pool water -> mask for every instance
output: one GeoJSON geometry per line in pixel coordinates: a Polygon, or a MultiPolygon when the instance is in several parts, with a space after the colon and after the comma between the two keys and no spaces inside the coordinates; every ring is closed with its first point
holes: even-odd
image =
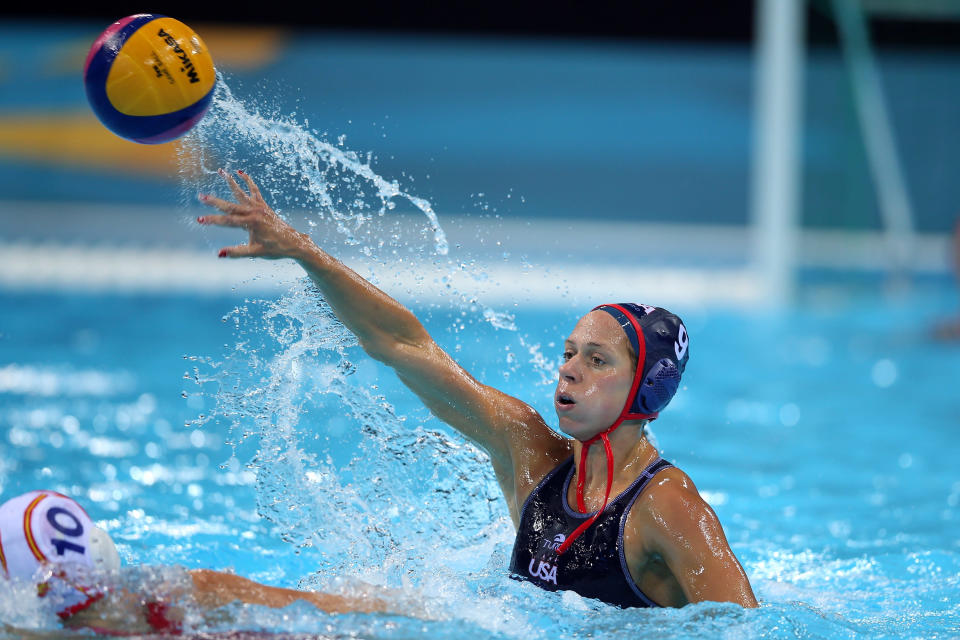
{"type": "MultiPolygon", "coordinates": [[[[276,298],[257,302],[239,296],[0,294],[0,500],[34,488],[50,488],[77,497],[118,542],[126,582],[148,589],[178,573],[135,568],[173,566],[230,570],[269,584],[350,593],[384,585],[429,619],[381,614],[330,616],[301,603],[280,611],[234,605],[228,621],[191,617],[189,631],[200,633],[237,629],[329,637],[630,638],[951,638],[960,636],[960,477],[956,462],[960,416],[960,347],[930,341],[927,328],[956,306],[956,295],[945,281],[927,282],[890,299],[869,283],[853,291],[808,283],[796,308],[776,315],[743,309],[680,309],[691,334],[691,358],[681,392],[652,429],[664,455],[687,472],[716,511],[762,605],[757,611],[711,602],[673,610],[620,610],[568,593],[551,594],[507,577],[513,529],[484,456],[424,410],[387,369],[367,358],[301,281],[276,298]]],[[[552,383],[561,343],[582,308],[511,310],[512,323],[473,307],[415,309],[436,339],[481,380],[528,401],[553,424],[552,383]]],[[[17,629],[56,630],[56,618],[27,594],[0,585],[0,637],[19,637],[17,629]]]]}

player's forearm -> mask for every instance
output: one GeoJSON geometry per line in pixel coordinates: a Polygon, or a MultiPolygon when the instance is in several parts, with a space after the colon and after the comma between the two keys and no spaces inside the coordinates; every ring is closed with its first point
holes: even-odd
{"type": "Polygon", "coordinates": [[[308,602],[319,609],[329,613],[346,613],[353,612],[366,613],[387,611],[388,607],[383,599],[375,596],[354,598],[318,592],[310,592],[263,585],[240,576],[208,570],[191,571],[195,589],[194,597],[199,605],[207,609],[217,608],[234,602],[278,608],[282,608],[301,600],[308,602]]]}
{"type": "Polygon", "coordinates": [[[357,336],[364,349],[373,357],[391,365],[398,345],[420,346],[427,344],[430,338],[419,321],[409,310],[348,267],[319,248],[306,238],[292,256],[297,260],[320,290],[324,298],[344,325],[357,336]]]}
{"type": "Polygon", "coordinates": [[[386,599],[377,593],[354,597],[349,597],[317,592],[310,592],[267,586],[237,575],[204,569],[191,571],[192,590],[181,593],[167,593],[163,599],[170,604],[146,595],[120,590],[90,607],[67,618],[63,623],[69,628],[85,628],[113,635],[149,634],[155,632],[178,634],[182,630],[186,607],[197,606],[202,615],[229,615],[229,612],[214,613],[217,609],[236,602],[274,608],[283,608],[302,600],[327,613],[358,613],[391,612],[424,616],[419,609],[400,609],[396,604],[391,608],[386,599]]]}

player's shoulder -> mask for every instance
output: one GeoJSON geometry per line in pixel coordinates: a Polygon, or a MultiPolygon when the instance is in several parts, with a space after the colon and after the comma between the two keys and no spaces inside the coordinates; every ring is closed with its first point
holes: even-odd
{"type": "Polygon", "coordinates": [[[498,407],[496,428],[507,433],[511,447],[520,454],[517,458],[532,458],[534,462],[546,459],[549,468],[553,468],[557,463],[573,453],[572,441],[551,429],[538,411],[526,402],[499,391],[503,403],[498,407]]]}
{"type": "Polygon", "coordinates": [[[700,494],[691,478],[679,468],[673,466],[662,470],[653,477],[643,491],[631,516],[641,519],[645,525],[661,528],[669,528],[681,523],[697,521],[705,517],[715,518],[712,509],[700,494]]]}

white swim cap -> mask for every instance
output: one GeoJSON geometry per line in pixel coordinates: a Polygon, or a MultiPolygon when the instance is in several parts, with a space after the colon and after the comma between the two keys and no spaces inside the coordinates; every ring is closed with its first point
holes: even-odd
{"type": "Polygon", "coordinates": [[[97,590],[79,583],[70,577],[78,568],[80,575],[89,570],[102,572],[119,569],[120,562],[115,546],[107,533],[96,526],[78,503],[64,495],[50,491],[34,491],[13,498],[0,505],[0,568],[3,576],[13,579],[28,580],[33,578],[41,567],[54,567],[56,580],[46,582],[39,591],[41,595],[53,595],[57,600],[61,615],[74,613],[87,607],[102,596],[97,590]]]}

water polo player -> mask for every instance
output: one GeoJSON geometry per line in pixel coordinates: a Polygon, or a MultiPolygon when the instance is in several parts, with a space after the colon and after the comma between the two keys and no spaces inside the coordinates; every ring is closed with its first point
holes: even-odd
{"type": "Polygon", "coordinates": [[[94,525],[82,507],[71,499],[58,493],[46,491],[33,491],[8,500],[0,506],[0,577],[28,580],[41,575],[38,585],[38,593],[57,603],[58,612],[63,618],[84,610],[104,596],[90,580],[97,572],[114,571],[120,567],[119,557],[109,534],[94,525]]]}
{"type": "Polygon", "coordinates": [[[316,246],[307,235],[296,232],[269,208],[251,177],[239,171],[247,190],[221,170],[237,202],[201,195],[201,201],[223,212],[198,218],[200,224],[243,228],[249,232],[248,243],[220,250],[220,257],[293,258],[304,268],[334,312],[370,356],[388,365],[435,415],[481,446],[488,453],[518,533],[511,562],[512,574],[550,590],[564,589],[624,607],[676,606],[703,601],[727,601],[756,607],[756,600],[743,569],[729,547],[719,521],[686,474],[662,459],[645,436],[645,426],[666,406],[675,391],[689,355],[689,341],[681,319],[663,309],[635,304],[606,304],[591,311],[579,321],[566,341],[554,399],[560,429],[573,439],[561,437],[528,404],[477,381],[440,348],[409,310],[316,246]]]}
{"type": "MultiPolygon", "coordinates": [[[[51,491],[32,491],[10,499],[0,505],[0,580],[16,581],[37,589],[37,595],[47,601],[66,626],[91,629],[109,635],[137,635],[150,632],[177,633],[182,631],[185,609],[190,608],[201,613],[235,602],[281,608],[301,599],[329,613],[391,611],[398,601],[383,590],[361,598],[285,589],[263,585],[236,575],[203,569],[190,571],[183,584],[170,584],[164,593],[135,593],[121,586],[115,579],[121,563],[112,539],[105,531],[97,527],[79,504],[67,496],[51,491]]],[[[417,613],[404,606],[402,613],[417,613]]]]}

